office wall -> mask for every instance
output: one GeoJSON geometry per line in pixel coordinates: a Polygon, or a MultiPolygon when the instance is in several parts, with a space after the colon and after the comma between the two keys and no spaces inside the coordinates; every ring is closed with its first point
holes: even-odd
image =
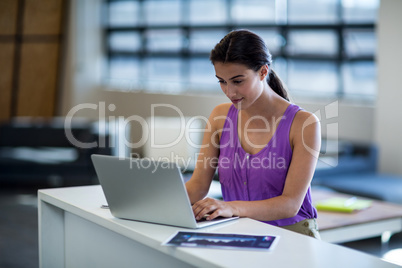
{"type": "Polygon", "coordinates": [[[8,119],[14,116],[53,116],[56,104],[59,72],[59,60],[65,5],[66,1],[60,0],[1,0],[0,6],[0,119],[8,119]]]}
{"type": "Polygon", "coordinates": [[[378,51],[377,55],[378,71],[378,81],[379,95],[377,100],[375,132],[375,139],[381,148],[379,166],[380,170],[384,172],[402,175],[402,98],[402,33],[401,29],[402,25],[402,1],[398,0],[382,0],[379,13],[378,36],[378,51]]]}
{"type": "MultiPolygon", "coordinates": [[[[102,39],[99,29],[99,23],[100,19],[97,12],[100,8],[99,0],[93,0],[83,1],[71,0],[71,12],[69,35],[69,46],[68,57],[65,68],[64,93],[65,98],[60,111],[60,115],[67,115],[76,104],[92,103],[98,105],[104,101],[106,116],[125,116],[138,115],[144,118],[151,115],[151,105],[157,103],[166,103],[177,107],[187,116],[207,116],[216,105],[227,100],[223,94],[217,95],[181,95],[149,94],[142,92],[127,92],[105,91],[101,86],[102,74],[102,39]],[[115,109],[111,112],[108,104],[115,104],[115,109]]],[[[371,106],[354,104],[346,102],[336,102],[330,99],[319,102],[313,102],[307,98],[295,98],[295,103],[312,112],[316,112],[321,114],[323,134],[332,137],[337,137],[355,141],[374,142],[374,120],[375,108],[371,106]],[[336,106],[337,113],[330,116],[326,113],[326,107],[331,104],[336,106]],[[326,131],[336,124],[338,131],[326,131]]],[[[79,111],[74,115],[95,118],[99,118],[99,109],[86,108],[79,111]]],[[[156,109],[155,115],[177,115],[171,108],[156,109]]],[[[132,129],[134,141],[138,140],[142,131],[134,124],[132,129]]],[[[220,91],[218,84],[216,91],[220,91]]]]}

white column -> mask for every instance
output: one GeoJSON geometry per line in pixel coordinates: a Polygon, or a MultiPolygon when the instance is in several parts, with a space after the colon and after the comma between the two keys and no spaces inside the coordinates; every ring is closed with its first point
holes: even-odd
{"type": "Polygon", "coordinates": [[[378,93],[375,130],[376,140],[379,147],[379,170],[382,172],[402,175],[402,29],[402,0],[381,0],[377,29],[378,45],[377,51],[378,81],[378,93]]]}

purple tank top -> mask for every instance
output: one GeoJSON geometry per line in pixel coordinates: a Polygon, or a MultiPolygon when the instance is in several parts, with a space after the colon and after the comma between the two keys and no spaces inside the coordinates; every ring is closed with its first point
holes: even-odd
{"type": "MultiPolygon", "coordinates": [[[[301,108],[291,103],[286,110],[273,136],[267,145],[255,154],[249,154],[245,152],[240,143],[237,130],[238,110],[232,105],[229,109],[220,140],[220,151],[218,169],[219,179],[221,183],[222,194],[225,201],[232,201],[239,200],[248,201],[263,200],[278,196],[282,194],[288,170],[292,157],[292,152],[289,140],[289,133],[295,115],[301,108]]],[[[277,226],[282,226],[294,224],[305,219],[316,218],[318,213],[312,204],[310,187],[309,187],[301,208],[295,217],[271,221],[267,221],[266,223],[277,226]]]]}

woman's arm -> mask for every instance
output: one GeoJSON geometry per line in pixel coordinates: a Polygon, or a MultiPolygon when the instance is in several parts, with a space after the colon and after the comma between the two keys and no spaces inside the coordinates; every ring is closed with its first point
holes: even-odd
{"type": "Polygon", "coordinates": [[[226,202],[207,198],[198,202],[192,207],[197,219],[210,212],[209,220],[219,216],[223,216],[227,217],[234,216],[247,217],[263,221],[269,221],[287,218],[295,216],[298,212],[301,206],[313,176],[317,161],[321,144],[321,137],[319,120],[312,114],[305,111],[299,111],[296,115],[291,128],[290,140],[293,151],[292,159],[286,179],[283,193],[281,196],[259,201],[236,201],[226,202]]]}
{"type": "Polygon", "coordinates": [[[194,172],[190,180],[186,184],[186,188],[190,199],[191,205],[202,199],[207,195],[209,188],[217,167],[219,154],[219,142],[220,136],[227,113],[230,107],[230,104],[221,104],[214,108],[208,120],[203,137],[202,146],[199,153],[194,172]]]}

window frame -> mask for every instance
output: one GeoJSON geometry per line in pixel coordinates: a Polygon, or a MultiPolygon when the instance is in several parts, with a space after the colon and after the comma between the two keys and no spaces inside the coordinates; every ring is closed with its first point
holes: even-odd
{"type": "MultiPolygon", "coordinates": [[[[189,1],[181,0],[181,19],[182,23],[176,24],[154,24],[146,25],[144,22],[134,26],[112,26],[108,25],[108,3],[123,1],[121,0],[104,0],[103,19],[104,50],[106,57],[106,69],[108,73],[110,62],[113,57],[137,57],[142,65],[146,58],[176,58],[181,59],[183,63],[180,72],[183,81],[186,85],[190,79],[189,62],[191,58],[209,58],[209,52],[192,52],[189,45],[185,45],[185,40],[190,40],[191,31],[204,30],[220,30],[224,29],[228,32],[237,29],[275,30],[281,35],[284,40],[288,41],[288,34],[290,31],[317,30],[329,30],[335,32],[338,41],[336,54],[331,56],[327,55],[293,55],[287,51],[287,42],[281,47],[277,53],[273,54],[273,58],[287,61],[292,60],[319,62],[325,61],[332,62],[336,65],[336,74],[338,82],[338,86],[334,96],[340,99],[347,99],[351,96],[346,92],[342,68],[344,64],[358,62],[366,62],[375,63],[375,55],[368,55],[349,57],[346,53],[346,40],[345,33],[349,30],[367,30],[375,32],[375,22],[359,23],[347,23],[342,20],[343,17],[342,0],[337,1],[337,9],[338,23],[291,23],[234,23],[230,15],[229,7],[232,0],[225,0],[226,4],[228,20],[226,23],[214,25],[210,24],[192,24],[188,20],[189,1]],[[177,30],[183,33],[182,40],[182,48],[178,51],[159,51],[155,52],[147,50],[147,40],[146,33],[150,30],[177,30]],[[117,32],[137,32],[141,37],[140,48],[136,51],[128,51],[111,49],[108,43],[108,36],[117,32]]],[[[146,0],[133,0],[139,3],[140,6],[138,14],[141,18],[141,11],[146,0]]],[[[178,90],[178,93],[188,91],[195,94],[197,91],[189,88],[178,90]]],[[[360,97],[371,99],[376,96],[368,96],[361,94],[356,94],[360,97]]],[[[147,91],[146,86],[137,90],[147,91]]],[[[288,69],[286,76],[290,73],[288,69]]],[[[289,93],[293,94],[291,88],[289,93]]]]}

